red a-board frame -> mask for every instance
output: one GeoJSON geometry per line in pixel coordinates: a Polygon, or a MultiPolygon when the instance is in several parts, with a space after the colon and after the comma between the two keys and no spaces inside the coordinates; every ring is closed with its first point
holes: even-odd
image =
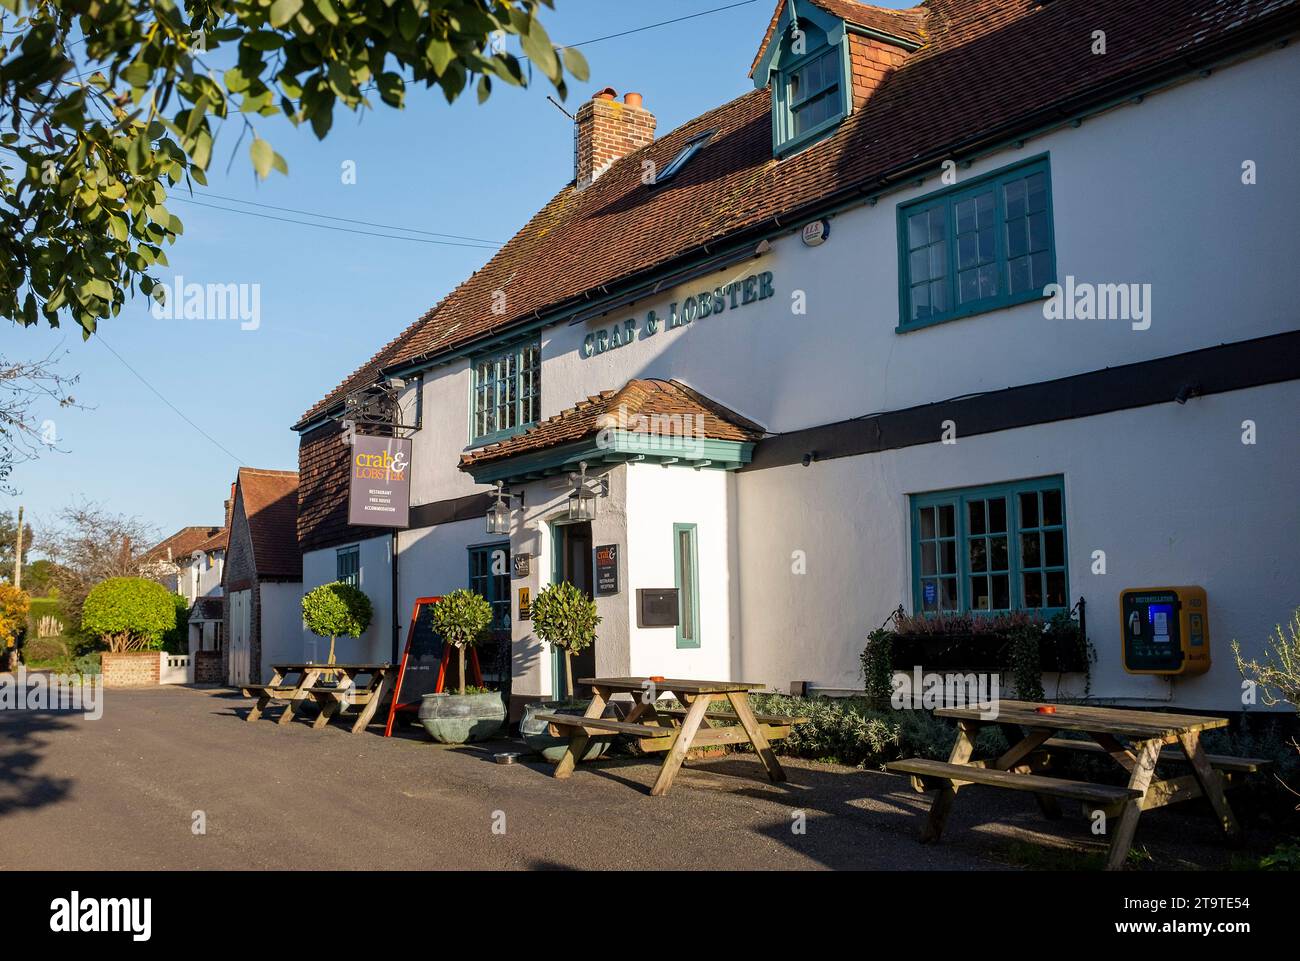
{"type": "MultiPolygon", "coordinates": [[[[400,703],[400,697],[408,664],[414,632],[422,606],[435,604],[441,601],[441,596],[418,597],[414,603],[408,626],[407,638],[400,665],[397,679],[390,705],[384,733],[384,737],[390,737],[397,711],[417,713],[421,704],[417,701],[400,703]]],[[[452,644],[444,644],[434,691],[441,694],[445,685],[446,673],[452,644]]],[[[470,647],[469,656],[471,675],[475,684],[481,687],[483,683],[480,666],[475,649],[470,647]]]]}

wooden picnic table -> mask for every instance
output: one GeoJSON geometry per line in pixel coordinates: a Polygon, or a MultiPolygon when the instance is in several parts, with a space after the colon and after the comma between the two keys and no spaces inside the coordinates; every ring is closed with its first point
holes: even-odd
{"type": "Polygon", "coordinates": [[[585,753],[590,739],[625,734],[637,738],[641,750],[648,752],[667,752],[651,794],[655,796],[665,795],[691,747],[748,742],[752,744],[772,782],[785,781],[785,774],[769,743],[787,736],[794,725],[807,721],[803,718],[753,714],[747,694],[762,685],[740,682],[708,681],[649,677],[581,678],[578,683],[592,688],[592,699],[583,717],[550,713],[536,715],[556,735],[563,736],[567,728],[571,732],[569,747],[554,769],[555,778],[570,778],[577,762],[585,753]],[[634,694],[631,710],[620,720],[601,717],[616,693],[634,694]],[[657,705],[658,695],[670,693],[686,708],[678,709],[657,705]],[[714,701],[729,701],[733,712],[708,710],[714,701]],[[727,725],[716,725],[724,720],[734,722],[727,725]]]}
{"type": "Polygon", "coordinates": [[[1265,759],[1208,755],[1201,744],[1201,732],[1227,726],[1226,718],[1089,706],[1055,705],[1003,700],[999,704],[996,718],[984,718],[978,708],[939,708],[934,714],[958,719],[957,738],[947,763],[920,758],[887,763],[887,770],[910,774],[917,790],[937,789],[922,836],[923,842],[939,840],[959,788],[974,783],[1034,793],[1047,817],[1059,817],[1058,798],[1082,801],[1087,813],[1105,812],[1110,841],[1107,870],[1121,869],[1126,860],[1141,812],[1202,796],[1207,798],[1224,831],[1231,837],[1239,836],[1239,826],[1223,792],[1234,776],[1256,770],[1269,762],[1265,759]],[[1072,750],[1108,755],[1130,775],[1126,787],[1044,776],[1039,772],[1050,765],[1051,756],[1072,750]],[[995,760],[971,760],[977,730],[990,724],[1001,726],[1011,747],[995,760]],[[1157,762],[1190,764],[1191,774],[1155,779],[1157,762]],[[1060,731],[1086,735],[1090,740],[1055,737],[1060,731]],[[1054,707],[1054,713],[1040,713],[1039,707],[1054,707]]]}
{"type": "Polygon", "coordinates": [[[359,733],[370,723],[393,681],[393,666],[385,663],[363,664],[327,664],[294,662],[274,664],[272,679],[264,685],[244,685],[242,691],[245,696],[259,698],[245,719],[250,722],[257,720],[273,700],[285,701],[284,711],[277,720],[280,725],[288,724],[303,705],[309,700],[318,705],[319,711],[312,724],[314,731],[324,727],[335,717],[352,708],[360,708],[350,732],[359,733]],[[338,676],[337,684],[322,683],[322,675],[338,676]],[[357,684],[358,677],[368,678],[363,684],[357,684]]]}

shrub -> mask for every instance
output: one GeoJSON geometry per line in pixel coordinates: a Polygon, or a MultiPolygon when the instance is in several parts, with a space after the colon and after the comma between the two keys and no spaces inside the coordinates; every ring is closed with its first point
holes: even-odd
{"type": "Polygon", "coordinates": [[[321,637],[329,637],[331,642],[328,663],[335,664],[335,641],[338,636],[358,637],[367,630],[373,615],[373,609],[368,596],[352,585],[337,581],[319,586],[306,594],[302,601],[303,620],[309,630],[321,637]]]}
{"type": "Polygon", "coordinates": [[[164,635],[162,649],[171,654],[188,654],[189,636],[189,604],[182,595],[176,594],[172,596],[174,610],[174,622],[164,635]]]}
{"type": "MultiPolygon", "coordinates": [[[[921,757],[929,759],[948,761],[957,735],[956,723],[922,710],[900,711],[900,757],[921,757]]],[[[1005,752],[1008,746],[1000,730],[993,727],[985,726],[980,729],[975,741],[975,757],[997,756],[1005,752]]]]}
{"type": "Polygon", "coordinates": [[[91,590],[82,608],[82,630],[107,642],[109,650],[116,653],[161,649],[165,633],[175,625],[175,609],[171,594],[160,584],[143,578],[123,577],[104,580],[91,590]]]}
{"type": "Polygon", "coordinates": [[[37,637],[60,636],[65,633],[65,623],[60,615],[59,603],[57,597],[31,597],[28,618],[28,637],[37,637]],[[55,628],[54,632],[50,634],[50,628],[55,628]]]}
{"type": "Polygon", "coordinates": [[[540,591],[534,602],[532,612],[534,632],[543,643],[553,645],[564,651],[567,691],[570,697],[574,692],[571,657],[592,644],[596,638],[596,628],[601,621],[594,601],[581,590],[568,582],[557,582],[540,591]]]}
{"type": "Polygon", "coordinates": [[[23,648],[23,657],[26,663],[31,664],[56,661],[67,658],[69,654],[67,645],[61,640],[57,638],[34,638],[26,641],[23,648]]]}
{"type": "Polygon", "coordinates": [[[459,664],[459,694],[466,695],[465,672],[465,650],[479,642],[492,620],[492,608],[488,601],[480,595],[466,589],[458,589],[442,597],[432,610],[431,621],[434,631],[457,649],[459,664]]]}
{"type": "Polygon", "coordinates": [[[1260,693],[1265,705],[1272,706],[1285,702],[1300,711],[1300,608],[1291,615],[1285,634],[1281,625],[1276,626],[1274,636],[1269,638],[1263,661],[1243,659],[1239,643],[1234,639],[1232,648],[1239,671],[1244,678],[1253,682],[1260,693]]]}
{"type": "Polygon", "coordinates": [[[30,597],[26,592],[9,584],[0,583],[0,650],[15,647],[21,635],[25,632],[27,615],[30,607],[30,597]]]}
{"type": "Polygon", "coordinates": [[[100,674],[102,672],[101,657],[100,653],[94,653],[76,657],[73,661],[73,673],[88,675],[100,674]]]}
{"type": "MultiPolygon", "coordinates": [[[[781,755],[831,761],[863,767],[879,767],[892,760],[915,756],[947,760],[956,737],[956,724],[921,710],[878,710],[870,698],[801,697],[777,694],[752,694],[749,699],[756,713],[806,717],[809,722],[793,726],[789,736],[772,744],[773,750],[781,755]]],[[[985,727],[976,740],[976,757],[998,756],[1008,748],[998,728],[985,727]]],[[[729,704],[716,703],[714,710],[730,710],[729,704]]],[[[746,744],[740,750],[753,750],[746,744]]]]}
{"type": "Polygon", "coordinates": [[[892,694],[892,642],[894,631],[881,627],[871,632],[861,658],[866,693],[879,707],[888,703],[892,694]]]}
{"type": "Polygon", "coordinates": [[[1028,701],[1045,701],[1045,693],[1042,682],[1042,673],[1039,640],[1043,632],[1038,625],[1026,624],[1009,629],[1008,634],[1010,641],[1008,653],[1009,667],[1017,698],[1028,701]]]}

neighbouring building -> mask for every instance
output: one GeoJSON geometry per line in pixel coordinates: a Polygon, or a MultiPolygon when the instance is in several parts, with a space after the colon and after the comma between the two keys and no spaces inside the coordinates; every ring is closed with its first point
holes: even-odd
{"type": "Polygon", "coordinates": [[[200,546],[210,541],[219,534],[222,528],[215,526],[189,526],[183,528],[150,549],[141,559],[141,575],[157,581],[174,593],[184,596],[191,603],[200,595],[198,579],[194,571],[194,556],[200,546]]]}
{"type": "Polygon", "coordinates": [[[298,473],[240,467],[234,487],[225,573],[224,632],[227,642],[222,649],[222,675],[229,684],[257,683],[270,678],[273,662],[303,660],[304,644],[301,609],[302,587],[302,559],[297,545],[298,473]]]}
{"type": "Polygon", "coordinates": [[[1090,673],[1050,678],[1048,691],[1097,701],[1232,710],[1242,702],[1230,641],[1253,653],[1300,602],[1300,345],[1296,226],[1300,130],[1283,91],[1300,89],[1300,7],[1276,2],[945,0],[897,11],[842,0],[778,2],[765,36],[754,38],[753,90],[656,139],[654,116],[639,96],[603,91],[577,110],[574,178],[477,272],[397,336],[301,417],[297,528],[304,588],[347,579],[370,594],[376,618],[364,638],[340,642],[340,660],[395,658],[413,598],[470,586],[495,604],[517,702],[558,691],[559,660],[532,635],[526,604],[546,583],[565,578],[594,593],[603,623],[580,673],[745,679],[779,689],[860,690],[864,638],[898,607],[919,614],[1063,613],[1086,601],[1087,631],[1098,655],[1090,673]],[[1121,656],[1121,590],[1195,584],[1207,590],[1211,670],[1177,678],[1126,673],[1121,656]],[[349,431],[380,433],[378,409],[412,446],[410,528],[393,531],[348,525],[349,431]]]}

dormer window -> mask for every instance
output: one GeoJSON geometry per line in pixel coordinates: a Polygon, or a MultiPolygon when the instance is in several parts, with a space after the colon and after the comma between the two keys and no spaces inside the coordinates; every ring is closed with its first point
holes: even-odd
{"type": "Polygon", "coordinates": [[[845,117],[864,104],[911,52],[920,48],[919,23],[925,8],[896,11],[849,2],[829,4],[821,0],[781,0],[774,23],[769,29],[750,72],[756,87],[770,89],[774,157],[781,158],[795,153],[833,134],[845,117]],[[854,13],[861,6],[861,16],[854,13]]]}
{"type": "Polygon", "coordinates": [[[774,35],[755,73],[755,81],[765,83],[771,87],[774,154],[786,155],[811,144],[833,130],[850,111],[852,104],[848,51],[848,35],[843,22],[814,7],[807,8],[810,16],[800,16],[797,23],[790,21],[787,4],[778,33],[774,35]]]}
{"type": "Polygon", "coordinates": [[[827,49],[790,71],[788,75],[788,109],[791,119],[791,131],[796,138],[814,133],[844,115],[840,94],[841,84],[840,55],[838,49],[827,49]]]}

